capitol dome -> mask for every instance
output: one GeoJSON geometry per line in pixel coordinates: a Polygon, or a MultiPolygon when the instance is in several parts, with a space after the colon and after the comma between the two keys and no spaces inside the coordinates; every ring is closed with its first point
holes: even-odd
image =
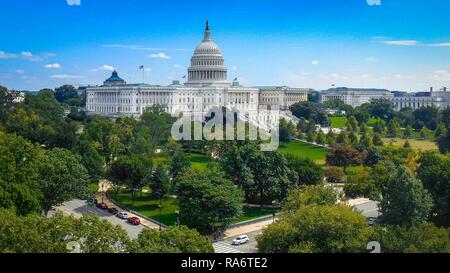
{"type": "Polygon", "coordinates": [[[219,84],[228,84],[227,79],[227,70],[224,64],[224,60],[219,47],[211,38],[211,31],[207,20],[203,41],[197,46],[191,59],[191,66],[188,70],[188,80],[187,85],[196,86],[201,86],[219,84]]]}

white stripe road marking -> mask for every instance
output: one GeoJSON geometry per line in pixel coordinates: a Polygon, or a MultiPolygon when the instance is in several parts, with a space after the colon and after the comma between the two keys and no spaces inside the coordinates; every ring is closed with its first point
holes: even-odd
{"type": "Polygon", "coordinates": [[[226,243],[220,242],[215,242],[217,243],[213,243],[213,248],[214,246],[215,253],[243,253],[243,252],[236,249],[230,246],[226,243]]]}

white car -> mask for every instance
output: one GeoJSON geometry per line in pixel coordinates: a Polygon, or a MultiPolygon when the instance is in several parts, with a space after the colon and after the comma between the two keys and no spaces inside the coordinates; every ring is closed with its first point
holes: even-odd
{"type": "Polygon", "coordinates": [[[241,235],[239,236],[233,240],[232,245],[239,245],[249,242],[249,237],[246,235],[241,235]]]}
{"type": "Polygon", "coordinates": [[[120,212],[117,214],[117,218],[118,217],[122,219],[128,219],[128,213],[126,212],[120,212]]]}

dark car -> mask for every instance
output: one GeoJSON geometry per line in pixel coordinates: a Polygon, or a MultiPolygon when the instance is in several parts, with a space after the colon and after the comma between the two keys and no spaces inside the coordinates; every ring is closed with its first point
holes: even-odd
{"type": "Polygon", "coordinates": [[[94,197],[92,197],[88,199],[87,202],[91,204],[96,204],[97,205],[98,204],[98,200],[94,197]]]}
{"type": "Polygon", "coordinates": [[[115,215],[119,212],[117,208],[109,208],[108,210],[111,214],[115,215]]]}
{"type": "Polygon", "coordinates": [[[108,206],[104,203],[99,203],[98,202],[97,207],[104,210],[108,209],[108,206]]]}
{"type": "Polygon", "coordinates": [[[133,225],[140,225],[140,219],[137,217],[131,217],[127,219],[127,222],[133,225]]]}

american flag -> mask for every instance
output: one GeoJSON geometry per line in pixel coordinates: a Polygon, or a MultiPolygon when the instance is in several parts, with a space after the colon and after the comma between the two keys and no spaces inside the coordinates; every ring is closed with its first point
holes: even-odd
{"type": "Polygon", "coordinates": [[[142,66],[139,66],[139,69],[144,69],[144,65],[140,65],[142,66]]]}

